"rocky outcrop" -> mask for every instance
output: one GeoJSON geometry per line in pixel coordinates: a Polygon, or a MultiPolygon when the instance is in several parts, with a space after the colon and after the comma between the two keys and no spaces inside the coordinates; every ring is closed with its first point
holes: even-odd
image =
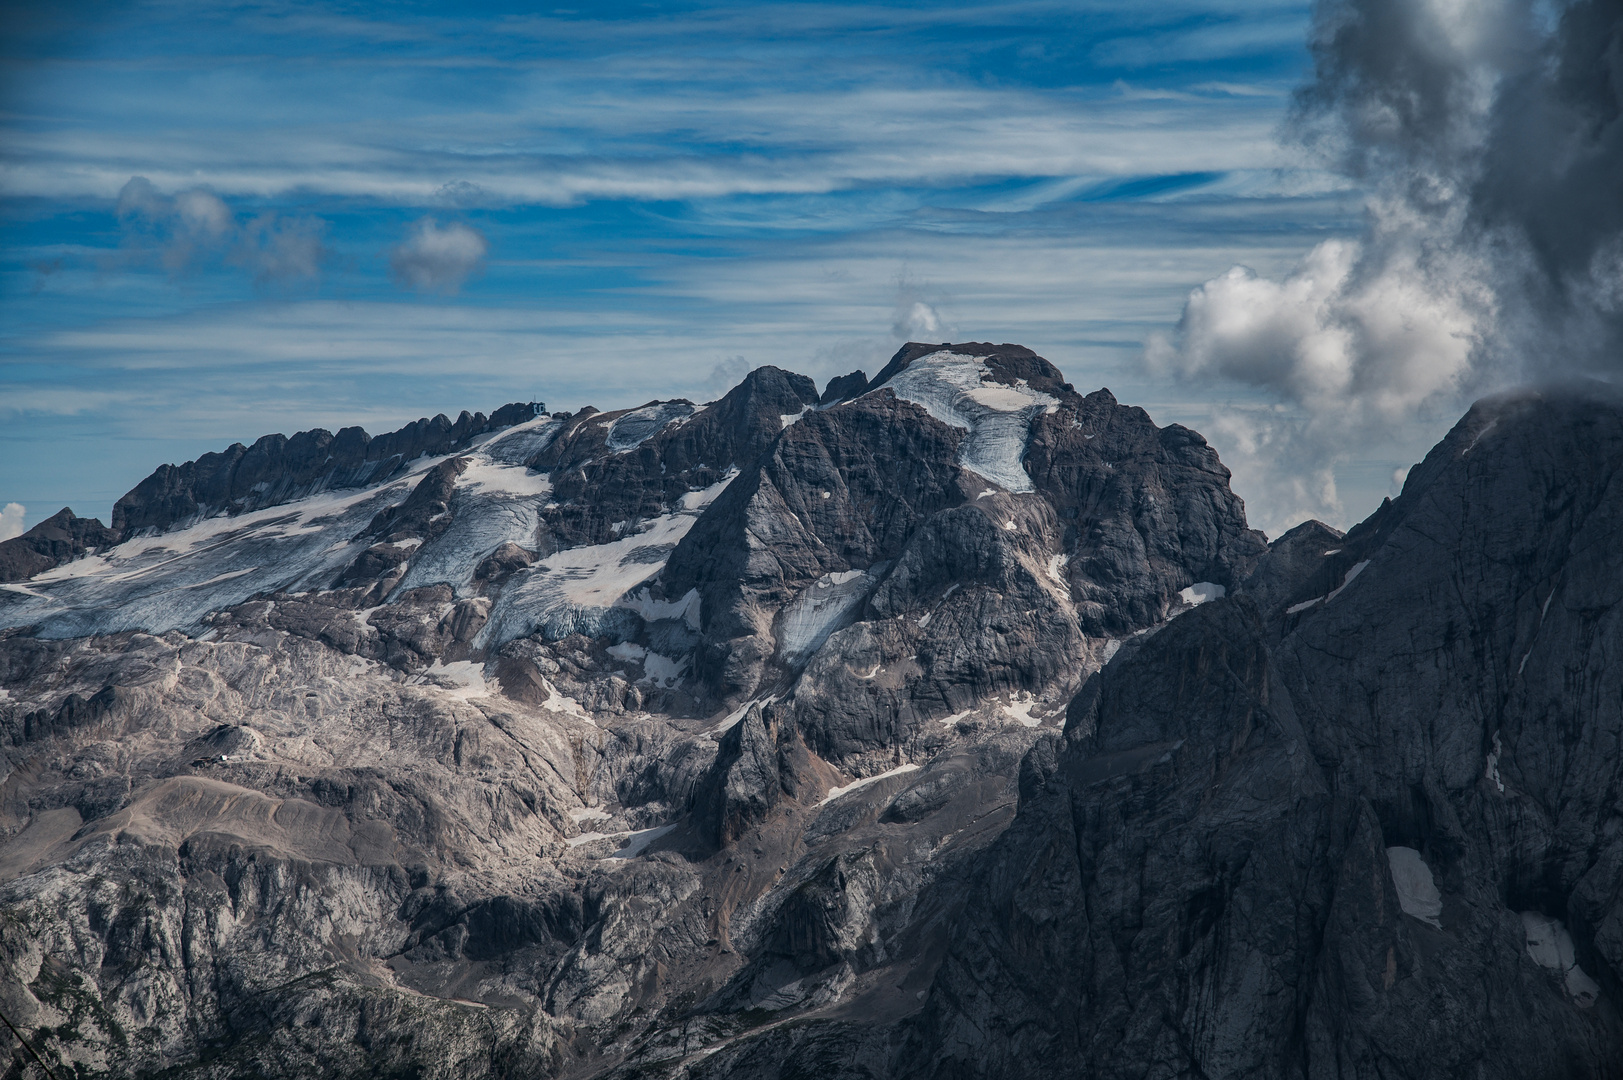
{"type": "Polygon", "coordinates": [[[1070,1076],[1086,1060],[1090,1075],[1425,1076],[1469,1073],[1489,1077],[1617,1076],[1623,1041],[1619,1008],[1623,865],[1614,795],[1623,779],[1618,665],[1623,557],[1613,539],[1623,527],[1623,410],[1613,401],[1553,394],[1480,403],[1412,473],[1403,494],[1329,550],[1317,525],[1281,540],[1255,577],[1269,601],[1324,587],[1273,622],[1248,596],[1207,604],[1121,654],[1073,703],[1064,739],[1033,755],[1016,822],[985,869],[955,947],[911,1032],[905,1076],[1070,1076]]]}
{"type": "Polygon", "coordinates": [[[110,546],[118,541],[117,533],[104,527],[98,519],[79,518],[65,506],[61,511],[31,528],[23,534],[0,543],[0,583],[22,581],[90,552],[110,546]]]}
{"type": "Polygon", "coordinates": [[[787,424],[818,402],[815,385],[807,378],[771,366],[755,370],[722,399],[701,409],[685,401],[652,402],[638,409],[604,413],[587,410],[570,419],[557,437],[528,464],[552,477],[553,499],[544,516],[555,547],[603,543],[635,529],[641,521],[670,512],[686,496],[721,482],[732,471],[751,464],[773,444],[787,424]]]}
{"type": "Polygon", "coordinates": [[[481,436],[541,416],[546,408],[539,403],[505,405],[490,416],[462,412],[454,423],[442,414],[373,438],[358,426],[341,429],[336,435],[321,428],[300,432],[289,438],[279,434],[262,436],[250,448],[239,444],[180,465],[163,465],[115,503],[111,528],[122,540],[146,532],[162,532],[183,523],[222,513],[232,514],[281,504],[325,490],[351,488],[388,481],[415,459],[455,452],[481,436]]]}

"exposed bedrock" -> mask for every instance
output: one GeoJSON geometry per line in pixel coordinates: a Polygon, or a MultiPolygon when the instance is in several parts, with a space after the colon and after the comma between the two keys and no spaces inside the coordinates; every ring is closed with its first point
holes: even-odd
{"type": "MultiPolygon", "coordinates": [[[[1623,1070],[1623,1029],[1617,1006],[1623,960],[1622,669],[1618,664],[1623,518],[1623,418],[1614,402],[1525,396],[1479,404],[1411,475],[1402,496],[1345,538],[1364,545],[1319,598],[1286,616],[1242,598],[1204,605],[1119,655],[1074,702],[1064,739],[1033,753],[1017,820],[986,865],[955,946],[909,1034],[907,1076],[1130,1075],[1604,1077],[1623,1070]]],[[[1311,592],[1317,571],[1301,565],[1300,538],[1277,549],[1287,568],[1258,568],[1271,598],[1289,575],[1311,592]]]]}
{"type": "Polygon", "coordinates": [[[180,465],[164,465],[119,499],[113,509],[112,528],[123,539],[145,531],[161,532],[184,522],[224,512],[235,513],[279,504],[323,490],[355,487],[387,481],[414,459],[451,452],[490,432],[533,419],[544,411],[545,405],[513,403],[488,416],[462,412],[454,423],[442,414],[373,438],[359,427],[342,428],[336,435],[321,428],[292,435],[265,435],[248,448],[240,444],[180,465]]]}
{"type": "Polygon", "coordinates": [[[815,384],[806,377],[772,367],[757,368],[718,402],[700,408],[684,401],[654,402],[637,409],[603,413],[594,410],[572,417],[553,441],[529,462],[531,468],[551,474],[554,497],[545,515],[554,546],[567,547],[608,542],[641,520],[670,512],[688,492],[716,485],[732,471],[753,462],[774,443],[785,426],[818,402],[815,384]]]}

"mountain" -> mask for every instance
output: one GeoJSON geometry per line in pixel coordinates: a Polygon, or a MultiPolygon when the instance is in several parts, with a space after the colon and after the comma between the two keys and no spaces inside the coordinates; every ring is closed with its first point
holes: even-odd
{"type": "MultiPolygon", "coordinates": [[[[120,501],[111,529],[64,513],[0,549],[0,747],[0,1009],[58,1075],[538,1077],[1623,1076],[1623,639],[1623,403],[1592,391],[1527,392],[1480,402],[1409,476],[1402,494],[1345,535],[1312,521],[1267,544],[1202,436],[1071,384],[1045,359],[1017,345],[908,344],[872,381],[858,371],[827,385],[761,367],[719,401],[549,415],[537,404],[422,423],[385,437],[311,431],[160,469],[120,501]]],[[[10,1075],[44,1075],[15,1039],[10,1075]]]]}

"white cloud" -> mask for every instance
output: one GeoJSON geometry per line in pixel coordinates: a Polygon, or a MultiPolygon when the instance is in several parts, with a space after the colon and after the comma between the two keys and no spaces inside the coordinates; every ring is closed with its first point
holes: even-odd
{"type": "Polygon", "coordinates": [[[470,276],[483,267],[489,244],[482,233],[466,224],[452,222],[442,226],[431,217],[425,217],[414,224],[407,239],[390,251],[390,268],[397,285],[417,291],[448,294],[457,292],[470,276]]]}
{"type": "Polygon", "coordinates": [[[892,323],[892,333],[895,338],[902,341],[936,342],[942,339],[943,325],[939,314],[934,306],[923,300],[902,298],[898,303],[892,323]]]}
{"type": "Polygon", "coordinates": [[[4,541],[20,535],[26,530],[25,522],[26,514],[26,508],[21,504],[12,501],[0,509],[0,541],[4,541]]]}
{"type": "Polygon", "coordinates": [[[1309,515],[1347,525],[1335,483],[1337,467],[1441,416],[1457,415],[1471,398],[1514,382],[1574,375],[1623,379],[1623,210],[1623,140],[1595,121],[1588,101],[1614,98],[1614,69],[1596,58],[1623,33],[1616,5],[1574,0],[1545,21],[1519,0],[1320,0],[1313,42],[1317,80],[1301,93],[1300,129],[1346,175],[1368,190],[1365,232],[1356,240],[1325,240],[1289,272],[1268,278],[1238,265],[1190,293],[1175,332],[1150,335],[1144,353],[1146,368],[1211,388],[1262,391],[1286,407],[1280,413],[1238,414],[1209,433],[1271,530],[1309,515]]]}
{"type": "Polygon", "coordinates": [[[120,189],[116,210],[123,232],[123,261],[152,257],[172,275],[190,274],[221,263],[249,270],[257,284],[284,283],[318,278],[326,252],[321,242],[326,223],[312,216],[283,217],[267,212],[240,226],[230,207],[215,193],[203,187],[187,188],[166,196],[146,176],[133,176],[120,189]]]}

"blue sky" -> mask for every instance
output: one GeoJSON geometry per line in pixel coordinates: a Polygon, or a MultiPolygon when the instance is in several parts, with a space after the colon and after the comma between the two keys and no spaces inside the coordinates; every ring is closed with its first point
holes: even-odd
{"type": "MultiPolygon", "coordinates": [[[[29,525],[64,505],[106,520],[112,501],[156,466],[271,432],[360,423],[375,432],[421,416],[540,399],[554,409],[609,408],[677,395],[709,400],[750,367],[770,363],[824,378],[860,367],[872,374],[905,338],[1023,342],[1057,362],[1081,389],[1107,385],[1122,399],[1209,433],[1221,412],[1280,408],[1259,390],[1154,375],[1144,362],[1145,338],[1176,323],[1189,291],[1237,264],[1282,275],[1319,241],[1360,229],[1362,195],[1280,136],[1293,90],[1309,73],[1306,3],[613,4],[532,12],[498,5],[87,4],[11,18],[0,124],[0,303],[0,502],[24,505],[29,525]]],[[[1336,465],[1347,519],[1362,518],[1441,429],[1435,421],[1336,465]]],[[[1292,513],[1261,478],[1237,473],[1236,486],[1273,530],[1292,513]]]]}

